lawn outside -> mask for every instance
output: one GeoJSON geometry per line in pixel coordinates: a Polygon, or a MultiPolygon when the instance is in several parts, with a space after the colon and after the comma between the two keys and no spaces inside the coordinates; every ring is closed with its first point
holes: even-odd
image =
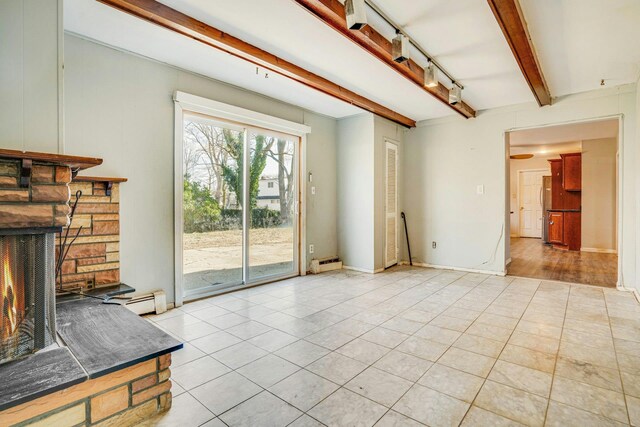
{"type": "MultiPolygon", "coordinates": [[[[185,280],[185,289],[190,290],[218,283],[239,282],[242,278],[242,230],[226,230],[200,233],[184,233],[183,244],[183,260],[185,280]]],[[[273,274],[292,268],[293,252],[293,230],[290,226],[279,228],[260,228],[250,229],[250,275],[257,277],[273,274]]]]}

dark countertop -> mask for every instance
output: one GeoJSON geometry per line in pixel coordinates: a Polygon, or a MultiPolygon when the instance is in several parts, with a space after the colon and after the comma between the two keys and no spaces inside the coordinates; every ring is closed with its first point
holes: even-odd
{"type": "Polygon", "coordinates": [[[180,349],[183,344],[142,318],[121,305],[103,304],[101,300],[89,298],[67,300],[56,304],[57,318],[57,333],[67,346],[42,350],[25,358],[0,365],[0,411],[35,399],[85,381],[99,377],[180,349]]]}
{"type": "Polygon", "coordinates": [[[77,300],[57,304],[57,332],[88,374],[92,379],[183,348],[183,344],[141,317],[120,305],[104,304],[99,300],[91,298],[77,300]]]}
{"type": "Polygon", "coordinates": [[[581,209],[547,209],[547,211],[552,212],[581,212],[581,209]]]}
{"type": "Polygon", "coordinates": [[[49,350],[45,349],[25,358],[7,363],[0,366],[0,407],[0,411],[7,409],[88,380],[88,376],[66,347],[57,347],[49,350]]]}

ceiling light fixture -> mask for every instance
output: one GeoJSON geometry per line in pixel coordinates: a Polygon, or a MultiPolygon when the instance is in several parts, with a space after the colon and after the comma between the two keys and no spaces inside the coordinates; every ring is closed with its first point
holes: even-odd
{"type": "MultiPolygon", "coordinates": [[[[407,52],[407,60],[408,56],[409,44],[414,46],[414,48],[420,52],[428,62],[434,66],[436,70],[436,81],[440,72],[445,75],[450,81],[454,82],[455,80],[438,62],[422,48],[419,43],[412,39],[382,10],[374,3],[374,0],[363,0],[366,5],[370,8],[389,25],[395,29],[397,34],[401,34],[406,38],[407,52]]],[[[461,90],[463,90],[464,86],[458,83],[454,84],[461,90]]],[[[425,87],[426,85],[426,69],[425,67],[425,87]]],[[[345,6],[350,1],[346,0],[345,6]]],[[[399,37],[397,36],[393,39],[394,41],[399,37]]],[[[404,61],[396,61],[400,63],[404,61]]],[[[432,87],[438,86],[436,85],[432,87]]]]}
{"type": "Polygon", "coordinates": [[[424,71],[424,84],[426,87],[433,88],[438,87],[439,83],[438,78],[438,68],[430,60],[428,65],[424,71]]]}
{"type": "Polygon", "coordinates": [[[407,36],[403,34],[398,30],[396,30],[396,35],[392,41],[392,57],[395,62],[402,63],[409,59],[409,40],[407,36]]]}
{"type": "Polygon", "coordinates": [[[455,105],[460,102],[462,98],[461,94],[462,90],[460,86],[459,87],[455,81],[454,80],[452,88],[449,91],[449,102],[451,105],[455,105]]]}
{"type": "Polygon", "coordinates": [[[365,4],[365,0],[345,0],[345,9],[346,15],[347,27],[352,30],[358,30],[362,28],[367,25],[367,21],[365,4]]]}

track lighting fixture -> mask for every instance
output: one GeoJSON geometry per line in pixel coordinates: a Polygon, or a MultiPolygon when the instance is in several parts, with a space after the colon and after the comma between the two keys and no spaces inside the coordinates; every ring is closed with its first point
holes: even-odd
{"type": "Polygon", "coordinates": [[[365,5],[365,0],[345,0],[345,9],[346,15],[347,27],[352,30],[358,30],[362,28],[367,25],[367,21],[365,5]]]}
{"type": "Polygon", "coordinates": [[[427,66],[424,71],[424,84],[426,87],[433,88],[438,87],[439,83],[438,78],[438,71],[437,67],[430,60],[427,66]]]}
{"type": "Polygon", "coordinates": [[[403,34],[398,30],[396,32],[396,36],[392,41],[392,57],[395,62],[401,63],[407,61],[409,58],[409,39],[403,34]]]}
{"type": "Polygon", "coordinates": [[[410,59],[410,48],[411,44],[428,62],[428,66],[424,70],[424,86],[430,88],[437,88],[439,85],[439,74],[442,73],[447,79],[453,83],[453,87],[449,91],[449,104],[454,105],[461,102],[461,93],[464,87],[456,82],[452,76],[430,55],[414,40],[403,33],[402,28],[395,22],[381,9],[376,4],[375,0],[344,0],[347,24],[348,28],[354,30],[360,29],[367,24],[366,10],[369,9],[385,21],[390,26],[395,29],[396,35],[392,40],[392,59],[398,63],[402,63],[410,59]]]}
{"type": "Polygon", "coordinates": [[[455,105],[462,101],[461,93],[462,91],[461,87],[456,84],[456,82],[452,82],[453,84],[452,88],[449,91],[449,102],[451,105],[455,105]]]}

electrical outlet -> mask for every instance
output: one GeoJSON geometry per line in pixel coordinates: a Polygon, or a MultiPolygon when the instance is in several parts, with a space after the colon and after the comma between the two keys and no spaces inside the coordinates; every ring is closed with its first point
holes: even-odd
{"type": "Polygon", "coordinates": [[[437,245],[436,241],[433,241],[432,244],[432,248],[435,249],[436,249],[437,245]]]}
{"type": "Polygon", "coordinates": [[[314,195],[316,194],[316,188],[317,187],[313,186],[311,188],[311,194],[314,195]]]}
{"type": "Polygon", "coordinates": [[[312,254],[314,253],[315,249],[314,244],[310,244],[309,247],[309,253],[312,254]]]}

